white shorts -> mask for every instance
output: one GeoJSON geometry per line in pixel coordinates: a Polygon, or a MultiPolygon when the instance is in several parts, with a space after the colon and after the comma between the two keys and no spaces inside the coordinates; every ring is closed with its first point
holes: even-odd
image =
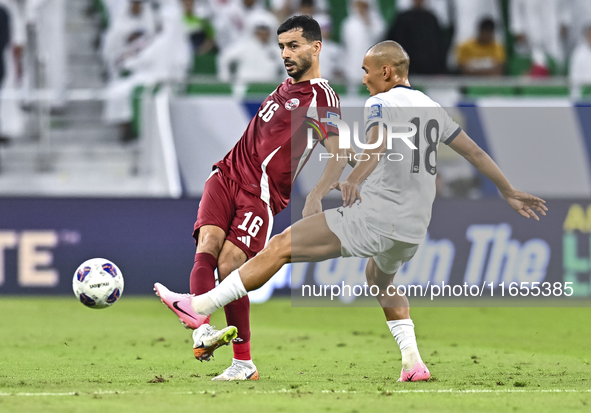
{"type": "Polygon", "coordinates": [[[367,226],[367,220],[366,213],[359,202],[350,207],[341,207],[325,211],[326,220],[329,228],[339,239],[342,245],[341,252],[343,257],[372,257],[379,268],[386,274],[395,274],[402,265],[413,257],[417,250],[419,245],[400,241],[378,234],[367,226]]]}

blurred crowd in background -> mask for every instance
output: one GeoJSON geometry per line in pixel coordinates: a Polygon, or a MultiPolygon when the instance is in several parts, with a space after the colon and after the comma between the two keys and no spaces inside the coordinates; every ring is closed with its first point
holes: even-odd
{"type": "MultiPolygon", "coordinates": [[[[224,81],[236,79],[248,82],[266,82],[284,77],[274,34],[280,22],[295,14],[310,14],[319,21],[323,32],[324,50],[322,56],[323,76],[332,81],[359,82],[361,60],[366,50],[374,43],[387,39],[398,41],[411,55],[411,73],[425,75],[458,74],[490,76],[527,73],[536,76],[568,73],[569,66],[575,73],[582,67],[591,47],[591,1],[587,0],[330,0],[89,0],[89,12],[100,13],[102,25],[96,44],[101,51],[108,80],[141,71],[163,78],[180,79],[190,72],[199,73],[206,71],[195,56],[217,55],[217,75],[224,81]],[[516,67],[526,60],[526,67],[516,67]]],[[[19,60],[27,41],[36,41],[37,53],[46,54],[48,82],[64,83],[65,64],[64,17],[65,0],[0,0],[1,29],[0,48],[12,51],[18,77],[22,76],[23,62],[19,60]],[[33,30],[35,37],[27,36],[27,30],[33,30]]]]}
{"type": "MultiPolygon", "coordinates": [[[[591,0],[0,0],[0,143],[11,143],[0,147],[0,190],[21,194],[25,187],[46,188],[50,181],[54,192],[62,194],[68,184],[85,194],[102,182],[102,193],[127,193],[121,184],[122,176],[139,176],[141,171],[154,171],[150,156],[160,152],[151,148],[170,135],[158,134],[149,119],[167,111],[153,109],[157,96],[174,97],[176,104],[199,105],[203,123],[216,123],[211,94],[226,95],[225,104],[242,114],[249,102],[241,97],[267,96],[286,76],[275,33],[280,23],[294,14],[312,15],[322,28],[323,46],[320,61],[322,74],[348,102],[363,102],[368,92],[361,86],[363,57],[370,46],[384,39],[396,40],[410,53],[411,83],[451,110],[465,99],[479,100],[482,96],[543,99],[550,95],[563,99],[563,105],[591,99],[591,0]],[[18,176],[36,176],[29,171],[54,171],[53,182],[42,176],[31,185],[23,184],[18,176]],[[97,176],[92,185],[81,179],[81,175],[97,176]],[[185,100],[185,94],[206,96],[185,100]],[[162,87],[171,83],[175,89],[162,87]]],[[[472,169],[443,147],[438,156],[438,194],[443,196],[476,197],[485,190],[472,169]]],[[[141,193],[144,184],[130,180],[129,185],[141,193]]],[[[197,117],[197,110],[192,108],[187,117],[197,117]]]]}
{"type": "MultiPolygon", "coordinates": [[[[347,85],[350,91],[356,90],[362,78],[361,64],[364,54],[371,45],[386,39],[397,40],[408,52],[411,58],[410,75],[461,75],[480,76],[525,75],[543,78],[554,75],[569,75],[573,84],[591,84],[591,0],[243,0],[88,0],[88,13],[97,16],[101,23],[94,46],[102,57],[106,99],[104,118],[111,123],[124,124],[131,118],[130,96],[137,85],[152,85],[163,82],[183,82],[190,76],[215,75],[219,81],[237,83],[275,82],[285,78],[285,73],[276,40],[276,29],[282,21],[295,14],[310,14],[320,23],[324,40],[320,66],[323,76],[332,82],[347,85]]],[[[65,27],[66,0],[0,0],[0,54],[4,57],[0,64],[0,84],[53,90],[52,106],[59,107],[68,84],[65,27]],[[28,48],[36,52],[31,54],[22,53],[28,48]]]]}
{"type": "Polygon", "coordinates": [[[187,43],[193,56],[188,64],[194,73],[207,72],[206,59],[194,58],[206,55],[217,55],[217,75],[221,81],[266,82],[282,78],[284,73],[277,48],[275,32],[280,22],[295,14],[307,14],[317,19],[323,31],[324,49],[321,58],[323,78],[349,84],[359,84],[361,75],[360,64],[367,49],[376,42],[387,39],[398,41],[411,55],[411,74],[420,75],[459,74],[481,76],[527,74],[540,77],[568,73],[570,66],[576,79],[585,74],[578,72],[591,46],[584,36],[585,29],[591,28],[591,0],[356,0],[181,0],[176,1],[103,0],[108,18],[101,46],[111,77],[127,65],[126,60],[143,52],[150,42],[160,36],[163,9],[179,9],[167,17],[184,26],[185,40],[178,38],[173,46],[180,51],[187,43]]]}

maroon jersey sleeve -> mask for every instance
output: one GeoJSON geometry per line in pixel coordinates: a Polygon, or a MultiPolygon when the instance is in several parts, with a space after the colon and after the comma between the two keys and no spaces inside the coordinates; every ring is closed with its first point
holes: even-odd
{"type": "MultiPolygon", "coordinates": [[[[341,119],[340,100],[337,94],[330,86],[326,80],[318,79],[311,82],[316,98],[316,103],[318,110],[318,120],[325,118],[334,118],[341,119]]],[[[334,134],[338,135],[338,129],[334,123],[326,122],[328,123],[322,123],[328,135],[334,134]]]]}

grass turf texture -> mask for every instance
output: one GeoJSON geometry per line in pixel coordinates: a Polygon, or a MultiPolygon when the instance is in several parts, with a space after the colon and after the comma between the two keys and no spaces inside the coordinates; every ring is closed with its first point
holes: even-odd
{"type": "MultiPolygon", "coordinates": [[[[112,308],[97,311],[85,308],[73,298],[30,298],[0,297],[0,412],[121,412],[158,411],[319,412],[414,411],[467,411],[589,411],[591,404],[591,352],[590,308],[412,308],[422,356],[432,371],[433,379],[427,383],[396,383],[400,370],[400,354],[379,308],[330,309],[291,308],[289,300],[275,300],[265,304],[252,306],[254,360],[261,374],[260,382],[211,382],[231,361],[231,347],[220,348],[213,362],[200,363],[193,359],[190,334],[156,298],[125,297],[112,308]]],[[[212,319],[213,324],[225,325],[222,311],[212,319]]]]}

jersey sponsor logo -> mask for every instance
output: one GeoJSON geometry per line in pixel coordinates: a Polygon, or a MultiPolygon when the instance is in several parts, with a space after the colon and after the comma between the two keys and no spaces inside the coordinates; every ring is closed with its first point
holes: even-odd
{"type": "Polygon", "coordinates": [[[242,237],[238,237],[238,240],[244,244],[248,247],[250,248],[251,238],[250,236],[240,236],[242,237]]]}
{"type": "MultiPolygon", "coordinates": [[[[328,119],[334,118],[339,119],[341,119],[340,118],[339,114],[332,112],[328,111],[326,114],[328,119]]],[[[336,123],[331,122],[327,122],[327,125],[334,127],[338,127],[336,123]]]]}
{"type": "Polygon", "coordinates": [[[285,103],[285,108],[290,111],[294,110],[299,107],[300,102],[299,99],[295,98],[292,98],[285,103]]]}
{"type": "Polygon", "coordinates": [[[368,119],[381,118],[382,118],[382,105],[380,104],[375,104],[370,107],[369,115],[368,119]]]}

